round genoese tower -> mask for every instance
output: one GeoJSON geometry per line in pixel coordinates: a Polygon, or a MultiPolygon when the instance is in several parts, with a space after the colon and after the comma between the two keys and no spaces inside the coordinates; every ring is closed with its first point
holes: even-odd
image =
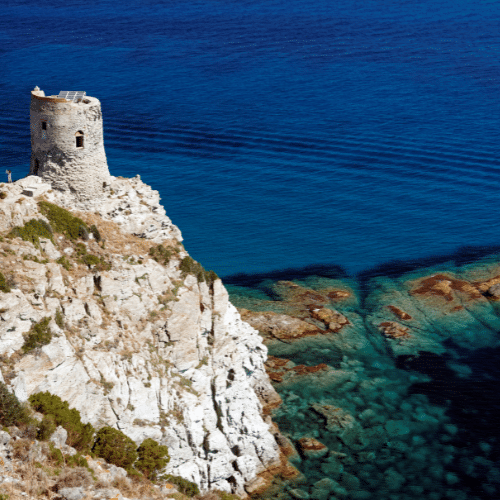
{"type": "Polygon", "coordinates": [[[103,190],[103,183],[110,178],[103,142],[103,127],[100,101],[93,97],[86,96],[84,92],[62,92],[57,96],[45,96],[43,91],[36,87],[31,93],[30,117],[31,139],[31,152],[30,175],[36,175],[52,185],[54,189],[70,192],[79,199],[90,199],[99,197],[103,190]]]}

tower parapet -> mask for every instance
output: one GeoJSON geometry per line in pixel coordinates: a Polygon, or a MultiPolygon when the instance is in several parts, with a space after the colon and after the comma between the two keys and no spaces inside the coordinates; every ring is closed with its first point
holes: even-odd
{"type": "Polygon", "coordinates": [[[72,192],[78,199],[87,199],[99,197],[103,190],[103,182],[109,181],[110,176],[104,149],[102,116],[100,101],[94,97],[84,96],[75,102],[58,96],[45,96],[44,92],[37,87],[31,93],[30,117],[31,139],[31,151],[30,174],[39,176],[51,184],[54,189],[72,192]]]}

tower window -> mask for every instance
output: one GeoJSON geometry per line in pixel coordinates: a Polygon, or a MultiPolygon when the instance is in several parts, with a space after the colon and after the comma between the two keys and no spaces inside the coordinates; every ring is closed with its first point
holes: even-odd
{"type": "Polygon", "coordinates": [[[83,148],[84,146],[84,136],[83,132],[79,131],[75,134],[76,143],[76,147],[79,148],[83,148]]]}
{"type": "Polygon", "coordinates": [[[34,175],[38,175],[39,167],[39,161],[40,160],[36,159],[34,161],[34,175]]]}
{"type": "Polygon", "coordinates": [[[42,130],[47,130],[47,123],[46,121],[42,121],[41,124],[42,130]]]}

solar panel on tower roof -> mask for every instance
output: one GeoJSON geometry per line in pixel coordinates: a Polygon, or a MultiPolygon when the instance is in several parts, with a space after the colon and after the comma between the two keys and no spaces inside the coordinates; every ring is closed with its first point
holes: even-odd
{"type": "Polygon", "coordinates": [[[70,101],[77,102],[81,100],[86,94],[86,92],[84,91],[60,91],[59,95],[57,96],[60,98],[65,98],[65,99],[70,101]]]}

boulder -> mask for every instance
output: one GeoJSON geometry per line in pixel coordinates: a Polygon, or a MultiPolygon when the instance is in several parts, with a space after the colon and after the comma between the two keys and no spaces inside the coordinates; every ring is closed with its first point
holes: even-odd
{"type": "Polygon", "coordinates": [[[304,437],[298,440],[298,447],[302,454],[307,457],[314,458],[319,458],[326,455],[328,452],[328,448],[324,444],[313,438],[309,437],[304,437]]]}
{"type": "Polygon", "coordinates": [[[87,493],[84,487],[69,487],[67,488],[63,488],[58,490],[59,496],[66,500],[81,500],[87,496],[87,493]]]}
{"type": "Polygon", "coordinates": [[[67,432],[62,426],[58,426],[56,430],[52,435],[49,440],[54,444],[56,448],[61,448],[65,445],[66,445],[67,436],[67,432]]]}

